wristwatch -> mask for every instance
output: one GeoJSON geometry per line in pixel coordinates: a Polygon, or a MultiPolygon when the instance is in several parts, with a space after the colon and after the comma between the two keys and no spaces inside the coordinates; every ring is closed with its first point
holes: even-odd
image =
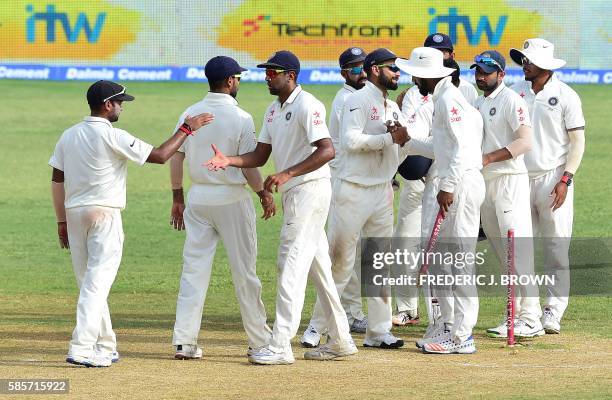
{"type": "Polygon", "coordinates": [[[565,183],[568,187],[572,184],[572,178],[566,175],[563,175],[561,178],[561,182],[565,183]]]}

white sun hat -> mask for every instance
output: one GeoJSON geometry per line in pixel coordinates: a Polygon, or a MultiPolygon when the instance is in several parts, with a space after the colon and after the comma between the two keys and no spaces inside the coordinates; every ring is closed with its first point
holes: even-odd
{"type": "Polygon", "coordinates": [[[396,65],[403,71],[415,77],[422,78],[441,78],[451,75],[456,69],[444,67],[443,62],[443,53],[438,49],[426,47],[419,47],[412,50],[411,56],[408,60],[400,58],[396,59],[396,65]]]}
{"type": "Polygon", "coordinates": [[[538,67],[545,70],[554,70],[563,67],[567,62],[563,60],[554,58],[554,45],[546,40],[540,38],[526,39],[523,45],[523,49],[519,50],[514,48],[510,50],[510,56],[515,63],[522,66],[522,58],[523,56],[527,58],[538,67]]]}

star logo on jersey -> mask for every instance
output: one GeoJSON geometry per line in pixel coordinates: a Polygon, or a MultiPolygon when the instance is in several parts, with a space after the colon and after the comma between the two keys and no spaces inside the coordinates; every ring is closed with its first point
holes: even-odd
{"type": "Polygon", "coordinates": [[[451,116],[450,121],[453,122],[457,122],[461,121],[461,116],[459,116],[458,112],[460,111],[454,107],[449,111],[451,112],[451,116]]]}
{"type": "Polygon", "coordinates": [[[523,92],[521,92],[520,95],[521,98],[524,98],[525,97],[525,93],[523,92]]]}
{"type": "Polygon", "coordinates": [[[422,96],[422,103],[426,103],[429,102],[429,95],[424,95],[426,96],[422,96]]]}
{"type": "Polygon", "coordinates": [[[266,121],[269,123],[273,121],[274,117],[275,110],[273,109],[272,109],[266,118],[266,121]]]}
{"type": "Polygon", "coordinates": [[[458,111],[457,109],[453,107],[451,110],[451,114],[454,115],[458,115],[458,111]]]}
{"type": "Polygon", "coordinates": [[[320,113],[319,111],[315,111],[313,114],[313,125],[317,126],[323,124],[323,121],[321,120],[320,113]]]}
{"type": "Polygon", "coordinates": [[[370,120],[379,120],[380,118],[380,116],[378,114],[378,110],[374,105],[371,109],[371,113],[370,120]]]}

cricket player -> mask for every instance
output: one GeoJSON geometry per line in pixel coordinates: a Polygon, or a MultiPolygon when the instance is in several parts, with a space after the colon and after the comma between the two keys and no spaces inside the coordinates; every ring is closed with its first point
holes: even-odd
{"type": "MultiPolygon", "coordinates": [[[[523,155],[531,149],[532,137],[531,123],[526,103],[518,94],[505,86],[503,82],[505,74],[505,59],[498,51],[490,50],[476,56],[470,68],[475,68],[476,84],[484,92],[475,103],[482,116],[484,127],[483,152],[483,168],[482,173],[485,180],[486,194],[481,210],[482,226],[502,266],[505,267],[508,259],[506,246],[508,229],[514,230],[515,240],[515,266],[517,275],[534,276],[534,267],[531,216],[529,194],[529,181],[523,155]]],[[[540,322],[541,312],[537,286],[526,286],[518,285],[516,294],[516,317],[514,332],[517,337],[531,337],[544,335],[544,331],[540,322]]],[[[505,317],[498,327],[487,329],[487,335],[495,337],[507,337],[507,323],[505,317]]]]}
{"type": "MultiPolygon", "coordinates": [[[[430,148],[422,155],[428,155],[433,151],[438,166],[439,188],[437,201],[445,216],[440,232],[442,247],[457,254],[474,254],[478,235],[480,211],[485,191],[484,182],[480,170],[482,166],[482,119],[479,112],[469,104],[458,88],[453,85],[451,75],[456,69],[444,67],[442,52],[426,47],[413,49],[409,60],[398,59],[397,64],[402,70],[412,75],[422,95],[433,94],[434,112],[432,128],[433,135],[426,139],[410,138],[406,147],[420,146],[430,148]]],[[[443,318],[447,332],[426,341],[421,349],[427,353],[461,353],[468,354],[476,351],[472,330],[476,323],[478,312],[478,299],[475,284],[467,280],[461,284],[453,285],[444,292],[437,292],[443,318]]],[[[474,275],[474,263],[466,259],[463,263],[441,264],[444,275],[455,277],[468,277],[474,275]]],[[[406,127],[393,127],[398,131],[406,131],[406,127]]]]}
{"type": "MultiPolygon", "coordinates": [[[[366,54],[362,48],[352,46],[339,55],[339,63],[341,70],[341,74],[345,81],[342,88],[338,91],[332,103],[332,108],[329,119],[329,129],[335,151],[335,158],[329,162],[332,184],[332,192],[336,180],[338,165],[342,160],[339,135],[343,107],[349,95],[364,87],[366,80],[366,76],[363,66],[366,54]]],[[[354,271],[341,297],[341,302],[348,318],[351,332],[360,333],[366,333],[367,319],[362,310],[361,285],[358,271],[360,266],[357,260],[354,271]]],[[[300,341],[304,347],[315,347],[319,345],[324,328],[325,330],[326,317],[319,320],[311,320],[300,341]]],[[[334,208],[333,195],[330,210],[334,208]]]]}
{"type": "MultiPolygon", "coordinates": [[[[334,196],[328,231],[334,278],[338,292],[342,294],[353,271],[360,236],[386,238],[393,234],[393,194],[391,182],[401,158],[398,144],[404,144],[407,139],[405,132],[387,133],[387,121],[405,122],[397,105],[388,98],[388,90],[396,90],[400,72],[395,63],[396,55],[387,49],[381,48],[370,52],[363,63],[368,79],[364,88],[350,95],[346,100],[341,120],[340,141],[343,156],[338,173],[338,180],[334,188],[334,196]]],[[[391,348],[401,348],[405,342],[391,334],[391,299],[383,294],[377,297],[368,297],[368,324],[364,341],[364,347],[391,348]]],[[[316,320],[323,311],[320,307],[315,307],[312,320],[316,320]]]]}
{"type": "Polygon", "coordinates": [[[554,45],[544,39],[534,38],[525,41],[522,49],[511,49],[510,55],[514,62],[522,66],[526,80],[518,82],[511,87],[528,104],[533,130],[533,150],[525,155],[525,162],[530,180],[532,221],[534,236],[542,236],[544,243],[544,269],[546,274],[555,278],[555,286],[547,286],[547,290],[542,319],[543,328],[547,334],[558,334],[560,330],[560,323],[568,303],[570,281],[569,268],[569,248],[572,232],[573,215],[574,175],[580,166],[585,146],[585,123],[580,98],[576,92],[556,77],[553,71],[564,66],[566,61],[554,57],[554,45]]]}
{"type": "Polygon", "coordinates": [[[126,203],[127,160],[131,160],[142,166],[145,162],[163,164],[176,152],[188,136],[212,121],[213,116],[207,113],[185,118],[172,137],[157,148],[112,125],[118,120],[124,101],[133,101],[134,97],[126,93],[125,87],[117,83],[101,80],[90,86],[86,96],[92,114],[82,121],[63,132],[49,161],[52,168],[52,197],[57,219],[59,240],[61,248],[70,248],[77,284],[80,290],[76,313],[76,322],[66,362],[89,367],[107,367],[119,359],[115,334],[112,329],[107,299],[121,261],[124,235],[122,227],[121,212],[126,203]]]}
{"type": "Polygon", "coordinates": [[[249,362],[257,364],[293,364],[294,358],[290,342],[299,328],[308,276],[316,286],[319,300],[327,317],[327,325],[331,339],[328,343],[304,354],[305,359],[327,360],[356,354],[357,349],[350,335],[348,323],[332,278],[328,244],[324,229],[331,198],[330,172],[326,163],[334,157],[334,149],[325,121],[325,109],[322,103],[296,83],[300,68],[299,60],[292,52],[276,51],[268,61],[257,66],[266,69],[266,79],[270,93],[278,97],[269,107],[264,116],[263,126],[255,150],[238,156],[226,157],[214,144],[215,156],[205,164],[212,170],[224,169],[229,166],[241,168],[252,168],[264,165],[272,152],[278,173],[265,178],[264,189],[281,191],[284,215],[278,257],[278,289],[276,305],[276,317],[269,345],[249,356],[249,362]]]}
{"type": "Polygon", "coordinates": [[[201,129],[200,135],[188,138],[170,162],[173,199],[171,223],[178,230],[185,229],[184,262],[178,297],[173,343],[176,347],[175,358],[180,359],[202,358],[202,350],[197,344],[205,298],[212,270],[212,265],[218,240],[222,239],[227,252],[244,327],[249,341],[248,354],[254,353],[269,343],[271,331],[266,324],[266,313],[261,297],[261,284],[256,274],[257,245],[255,209],[250,195],[244,186],[248,182],[253,191],[257,193],[264,210],[263,218],[267,219],[276,213],[272,193],[264,190],[262,177],[257,168],[241,169],[232,168],[221,172],[212,172],[202,168],[202,164],[214,155],[210,145],[214,143],[226,154],[232,156],[247,153],[255,149],[256,142],[253,118],[238,106],[236,99],[242,72],[247,70],[230,57],[218,56],[209,60],[205,67],[205,73],[211,89],[203,100],[187,108],[179,119],[179,125],[186,115],[193,115],[206,111],[215,114],[215,121],[201,129]],[[188,202],[185,208],[183,192],[183,164],[186,159],[192,184],[188,194],[188,202]]]}
{"type": "MultiPolygon", "coordinates": [[[[417,176],[410,177],[416,179],[405,179],[400,196],[397,224],[394,233],[394,237],[401,238],[406,238],[407,242],[402,246],[418,251],[419,243],[416,239],[422,236],[421,222],[423,198],[426,181],[417,176]]],[[[430,94],[423,95],[419,93],[419,88],[415,85],[399,94],[397,101],[405,118],[414,125],[414,120],[427,115],[422,123],[431,122],[431,115],[434,112],[430,94]]],[[[394,325],[401,326],[419,323],[418,304],[418,288],[414,286],[395,286],[395,300],[397,311],[392,320],[394,325]]],[[[442,52],[444,59],[454,59],[455,55],[453,43],[448,35],[441,33],[434,33],[426,37],[423,46],[436,49],[442,52]]],[[[472,84],[464,79],[459,78],[459,89],[469,103],[473,105],[478,95],[476,90],[472,84]]],[[[425,169],[428,163],[419,156],[409,156],[400,168],[419,170],[425,169]]],[[[407,275],[411,273],[408,269],[397,268],[396,273],[407,275]]],[[[435,174],[431,173],[427,179],[431,180],[435,179],[435,174]]],[[[428,319],[432,322],[434,316],[430,315],[428,319]]],[[[410,132],[414,132],[415,127],[411,126],[410,132]]],[[[432,227],[423,227],[427,230],[432,227]]],[[[425,234],[423,238],[429,238],[425,234]]]]}

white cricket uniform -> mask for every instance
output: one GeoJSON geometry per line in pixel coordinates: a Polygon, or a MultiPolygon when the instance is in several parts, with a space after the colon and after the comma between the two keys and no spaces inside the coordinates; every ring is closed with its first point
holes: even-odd
{"type": "MultiPolygon", "coordinates": [[[[441,227],[438,245],[436,252],[455,251],[474,254],[479,230],[480,207],[484,199],[485,189],[483,178],[480,172],[482,168],[482,151],[483,123],[479,111],[469,104],[459,89],[453,85],[450,77],[446,77],[437,84],[433,92],[434,113],[431,137],[425,140],[414,138],[408,142],[409,150],[425,156],[430,156],[433,149],[437,167],[438,180],[435,190],[436,194],[440,190],[454,194],[454,200],[441,227]]],[[[478,314],[478,298],[476,288],[473,284],[457,285],[449,290],[436,289],[442,315],[442,321],[450,327],[452,336],[462,341],[469,337],[476,323],[478,314]]],[[[447,265],[438,266],[444,274],[458,276],[474,274],[474,263],[466,262],[463,268],[447,265]]],[[[436,215],[432,215],[432,219],[426,222],[426,226],[433,226],[436,215]]]]}
{"type": "MultiPolygon", "coordinates": [[[[504,161],[492,163],[483,168],[482,173],[485,180],[486,194],[481,210],[482,227],[502,266],[502,273],[506,274],[507,258],[507,231],[513,228],[515,237],[515,266],[517,274],[534,276],[534,268],[533,240],[529,193],[529,180],[523,154],[517,157],[504,161]]],[[[477,99],[476,106],[480,111],[484,124],[483,155],[505,147],[516,139],[516,132],[521,125],[531,127],[528,109],[524,100],[502,82],[488,97],[481,96],[477,99]]],[[[516,316],[533,326],[538,323],[541,317],[538,288],[534,285],[529,286],[519,286],[516,295],[516,316]]]]}
{"type": "Polygon", "coordinates": [[[525,155],[525,162],[530,178],[532,223],[534,236],[541,236],[545,240],[544,253],[544,273],[555,276],[555,286],[547,286],[547,297],[544,306],[550,308],[557,319],[561,320],[568,303],[570,279],[569,270],[569,248],[573,222],[573,205],[574,185],[569,186],[564,204],[557,211],[552,211],[550,194],[563,175],[569,149],[569,139],[568,130],[586,126],[580,99],[577,93],[553,74],[542,90],[536,95],[531,87],[531,82],[525,81],[518,82],[511,87],[515,91],[525,100],[529,109],[533,130],[533,146],[531,151],[525,155]]]}
{"type": "Polygon", "coordinates": [[[184,217],[186,236],[183,254],[184,261],[178,296],[173,339],[173,345],[197,344],[206,294],[209,284],[218,240],[222,239],[226,249],[244,327],[251,348],[261,347],[269,343],[271,331],[266,324],[266,313],[261,297],[261,284],[256,274],[257,245],[256,226],[256,215],[251,196],[245,187],[246,181],[241,169],[233,168],[212,172],[202,167],[205,161],[213,157],[214,153],[211,147],[213,143],[228,157],[251,152],[257,146],[252,116],[240,108],[236,100],[228,94],[209,92],[203,100],[189,107],[180,117],[176,129],[181,125],[187,115],[196,115],[206,112],[216,115],[214,121],[198,130],[197,134],[188,137],[178,151],[184,152],[192,184],[188,194],[184,217]]]}
{"type": "MultiPolygon", "coordinates": [[[[329,164],[332,180],[332,192],[337,173],[336,170],[342,158],[342,150],[339,144],[339,139],[342,109],[348,96],[358,90],[345,83],[342,88],[338,91],[332,103],[331,112],[329,118],[329,130],[335,151],[335,158],[329,162],[329,164]]],[[[362,305],[360,276],[359,272],[360,266],[356,261],[354,271],[340,298],[343,307],[346,313],[350,325],[356,320],[362,320],[365,318],[362,305]]],[[[317,321],[313,321],[314,325],[317,330],[326,328],[323,326],[317,326],[317,321]]],[[[333,194],[330,209],[334,209],[333,194]]]]}
{"type": "MultiPolygon", "coordinates": [[[[342,294],[354,268],[355,259],[359,237],[362,232],[364,237],[391,237],[393,230],[393,192],[391,186],[391,181],[404,154],[400,155],[399,145],[394,144],[390,133],[386,132],[385,122],[397,120],[405,126],[406,123],[396,103],[384,98],[382,91],[368,81],[364,88],[348,96],[342,115],[342,125],[340,133],[340,145],[343,152],[343,159],[338,172],[338,181],[334,189],[334,207],[330,213],[330,223],[328,227],[334,279],[338,292],[342,294]]],[[[368,297],[368,322],[366,338],[373,338],[391,331],[391,306],[390,297],[380,297],[368,297]]],[[[322,320],[323,311],[316,303],[312,320],[322,320]]]]}
{"type": "MultiPolygon", "coordinates": [[[[437,202],[435,198],[437,193],[432,191],[434,182],[437,174],[434,160],[424,180],[405,180],[400,196],[400,201],[397,222],[393,237],[416,238],[422,237],[426,244],[430,234],[431,226],[422,226],[422,221],[432,220],[437,213],[437,202]],[[431,206],[424,208],[423,203],[431,206]],[[427,192],[428,196],[423,195],[427,192]]],[[[419,91],[418,86],[413,85],[406,93],[402,102],[402,112],[408,123],[408,129],[411,136],[420,137],[426,137],[430,134],[433,118],[433,103],[430,95],[422,96],[419,91]]],[[[395,300],[398,312],[409,311],[416,313],[418,304],[418,288],[414,286],[395,286],[395,300]]],[[[474,85],[460,77],[459,90],[468,102],[473,105],[478,95],[474,85]]],[[[417,276],[419,272],[406,266],[406,268],[396,267],[396,275],[408,275],[417,276]]],[[[409,239],[410,243],[405,243],[406,247],[418,251],[422,243],[409,239]]]]}
{"type": "Polygon", "coordinates": [[[80,290],[76,314],[76,324],[69,347],[69,354],[73,356],[93,357],[96,348],[107,352],[116,351],[116,337],[113,331],[107,302],[107,298],[121,262],[124,237],[120,212],[126,205],[127,160],[131,160],[141,165],[145,163],[153,147],[124,131],[113,127],[108,120],[96,117],[85,117],[83,121],[66,130],[61,136],[49,161],[49,165],[64,172],[65,201],[68,235],[73,266],[78,286],[80,290]]]}
{"type": "MultiPolygon", "coordinates": [[[[347,318],[341,305],[332,276],[327,238],[324,230],[331,198],[330,167],[326,164],[316,170],[294,178],[279,187],[282,193],[283,216],[278,257],[279,274],[277,288],[276,315],[270,347],[274,351],[286,351],[290,346],[290,340],[296,335],[300,322],[308,277],[313,281],[326,316],[330,335],[336,340],[345,341],[351,340],[347,318]]],[[[298,85],[283,104],[277,99],[269,106],[265,114],[259,142],[271,145],[276,170],[281,171],[301,162],[312,154],[316,149],[313,143],[330,137],[325,121],[325,108],[321,102],[298,85]]]]}

